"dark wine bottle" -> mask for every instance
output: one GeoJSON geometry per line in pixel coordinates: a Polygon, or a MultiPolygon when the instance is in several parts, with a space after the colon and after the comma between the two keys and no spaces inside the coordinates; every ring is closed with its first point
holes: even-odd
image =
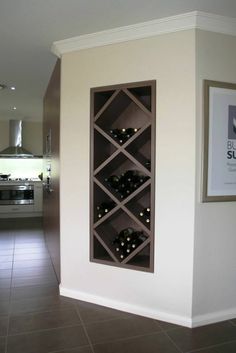
{"type": "Polygon", "coordinates": [[[104,202],[99,205],[96,207],[97,211],[97,218],[99,219],[101,218],[113,208],[115,207],[115,203],[114,201],[110,201],[108,202],[104,202]]]}
{"type": "Polygon", "coordinates": [[[126,246],[126,252],[128,256],[133,250],[131,242],[130,244],[129,242],[126,246]]]}
{"type": "Polygon", "coordinates": [[[138,130],[138,128],[128,128],[126,129],[127,137],[128,138],[129,138],[133,136],[138,130]]]}
{"type": "Polygon", "coordinates": [[[109,184],[111,188],[115,189],[115,191],[118,191],[119,190],[120,178],[120,177],[116,175],[112,175],[107,178],[105,178],[105,181],[109,184]]]}
{"type": "Polygon", "coordinates": [[[119,141],[120,144],[122,144],[124,143],[131,137],[140,129],[136,128],[122,128],[120,129],[112,129],[109,131],[113,138],[119,141]]]}
{"type": "Polygon", "coordinates": [[[139,214],[141,218],[142,217],[146,223],[150,223],[150,211],[151,213],[150,207],[148,207],[144,208],[139,214]]]}
{"type": "Polygon", "coordinates": [[[150,160],[146,160],[145,163],[145,167],[150,170],[151,168],[151,161],[150,160]]]}
{"type": "Polygon", "coordinates": [[[131,242],[131,246],[133,249],[133,250],[143,243],[147,238],[142,231],[137,231],[133,233],[133,238],[131,242]]]}
{"type": "Polygon", "coordinates": [[[114,138],[118,138],[119,134],[119,129],[112,129],[111,128],[110,133],[114,138]]]}
{"type": "Polygon", "coordinates": [[[125,251],[121,251],[119,254],[120,259],[122,260],[127,256],[125,251]]]}
{"type": "Polygon", "coordinates": [[[140,171],[136,170],[127,170],[127,171],[123,173],[119,176],[115,175],[112,175],[106,178],[105,180],[115,192],[119,193],[121,199],[123,199],[128,196],[147,180],[149,179],[149,177],[145,175],[143,175],[140,171]]]}
{"type": "Polygon", "coordinates": [[[127,133],[125,128],[121,128],[123,129],[120,129],[119,134],[119,142],[122,144],[127,141],[128,137],[127,139],[127,133]]]}

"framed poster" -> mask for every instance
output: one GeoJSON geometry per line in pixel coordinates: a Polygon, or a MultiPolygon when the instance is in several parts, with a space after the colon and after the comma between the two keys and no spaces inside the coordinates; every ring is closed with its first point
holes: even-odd
{"type": "Polygon", "coordinates": [[[203,202],[226,201],[236,201],[236,84],[204,80],[204,155],[203,178],[203,202]]]}

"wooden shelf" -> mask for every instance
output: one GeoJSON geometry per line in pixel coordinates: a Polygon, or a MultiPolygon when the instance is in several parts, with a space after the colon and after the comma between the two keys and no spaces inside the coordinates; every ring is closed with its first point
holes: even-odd
{"type": "Polygon", "coordinates": [[[91,223],[90,260],[97,263],[150,272],[154,272],[154,230],[155,196],[154,192],[155,180],[155,81],[142,82],[95,88],[91,89],[91,185],[90,189],[91,203],[91,223]],[[115,129],[119,130],[128,128],[139,129],[130,136],[124,140],[118,138],[111,133],[115,129]],[[118,246],[114,241],[123,231],[128,229],[133,235],[132,243],[122,242],[118,246]],[[150,220],[140,217],[140,212],[147,207],[151,209],[150,220]],[[98,215],[97,207],[108,205],[109,209],[102,215],[98,215]],[[116,187],[107,181],[107,178],[115,175],[119,187],[116,187]],[[125,176],[130,174],[134,176],[131,179],[125,176]]]}

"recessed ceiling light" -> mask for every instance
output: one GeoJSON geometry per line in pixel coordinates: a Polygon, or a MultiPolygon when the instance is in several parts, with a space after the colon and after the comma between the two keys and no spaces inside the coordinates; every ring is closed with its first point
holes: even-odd
{"type": "Polygon", "coordinates": [[[14,110],[18,109],[14,106],[13,109],[14,110]]]}
{"type": "Polygon", "coordinates": [[[16,87],[15,86],[11,86],[10,89],[14,91],[15,89],[16,91],[16,87]]]}

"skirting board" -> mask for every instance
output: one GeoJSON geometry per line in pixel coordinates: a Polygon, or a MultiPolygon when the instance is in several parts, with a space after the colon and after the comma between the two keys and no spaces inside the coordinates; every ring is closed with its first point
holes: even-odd
{"type": "Polygon", "coordinates": [[[64,287],[60,285],[60,294],[67,297],[88,302],[95,304],[104,306],[118,310],[150,318],[163,321],[169,322],[174,324],[181,325],[187,327],[191,327],[192,322],[189,318],[180,316],[174,314],[162,312],[157,310],[150,310],[150,308],[135,306],[137,305],[132,305],[122,302],[117,301],[102,297],[100,297],[83,292],[78,291],[69,289],[64,287]]]}
{"type": "Polygon", "coordinates": [[[180,325],[191,328],[197,327],[218,322],[232,319],[236,317],[236,308],[229,309],[224,311],[220,311],[196,316],[191,319],[186,317],[160,311],[156,310],[151,310],[148,308],[136,306],[102,297],[95,296],[87,293],[68,289],[60,285],[60,294],[67,297],[88,302],[95,304],[104,306],[118,310],[154,319],[164,321],[175,324],[180,325]]]}
{"type": "Polygon", "coordinates": [[[236,308],[232,308],[224,311],[220,311],[212,313],[206,313],[208,314],[194,316],[192,320],[192,328],[201,326],[205,325],[219,322],[232,319],[236,317],[236,308]]]}

